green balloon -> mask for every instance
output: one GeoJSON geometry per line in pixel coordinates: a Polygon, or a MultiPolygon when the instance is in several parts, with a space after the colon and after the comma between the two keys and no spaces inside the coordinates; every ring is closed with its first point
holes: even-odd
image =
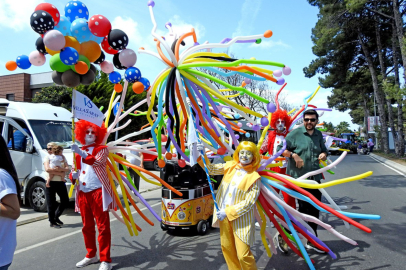
{"type": "Polygon", "coordinates": [[[70,66],[66,65],[62,62],[60,58],[60,54],[58,53],[54,55],[53,55],[50,60],[49,62],[50,66],[51,69],[58,72],[64,72],[70,69],[70,66]]]}
{"type": "Polygon", "coordinates": [[[188,156],[190,155],[190,150],[189,149],[185,149],[185,155],[188,156]]]}
{"type": "MultiPolygon", "coordinates": [[[[79,57],[78,61],[82,61],[86,63],[88,67],[89,70],[90,68],[90,62],[88,58],[83,55],[79,55],[79,57]]],[[[72,70],[76,72],[75,67],[75,65],[70,65],[72,66],[69,66],[72,70]]]]}

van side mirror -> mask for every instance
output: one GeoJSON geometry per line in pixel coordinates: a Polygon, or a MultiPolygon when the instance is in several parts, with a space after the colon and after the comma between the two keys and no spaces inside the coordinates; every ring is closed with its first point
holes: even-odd
{"type": "Polygon", "coordinates": [[[29,137],[27,137],[26,140],[26,148],[25,152],[28,153],[32,153],[33,151],[33,139],[29,137]]]}

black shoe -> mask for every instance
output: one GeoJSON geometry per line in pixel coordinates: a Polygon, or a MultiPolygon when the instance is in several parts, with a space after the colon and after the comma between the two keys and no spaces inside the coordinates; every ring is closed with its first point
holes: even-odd
{"type": "Polygon", "coordinates": [[[55,221],[55,223],[59,225],[63,225],[64,223],[58,218],[56,218],[55,221]]]}
{"type": "Polygon", "coordinates": [[[60,229],[61,228],[60,225],[59,225],[55,223],[52,223],[51,221],[50,226],[51,228],[55,228],[60,229]]]}
{"type": "Polygon", "coordinates": [[[307,242],[306,246],[305,247],[310,250],[310,249],[315,251],[321,254],[326,254],[326,252],[322,250],[319,249],[312,244],[313,243],[307,242]]]}

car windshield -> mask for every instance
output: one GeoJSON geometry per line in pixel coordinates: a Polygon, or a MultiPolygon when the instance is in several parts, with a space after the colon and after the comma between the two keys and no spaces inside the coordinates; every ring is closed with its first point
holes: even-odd
{"type": "MultiPolygon", "coordinates": [[[[30,124],[32,128],[36,138],[37,138],[42,149],[46,149],[47,144],[50,142],[54,142],[61,146],[65,149],[69,149],[72,144],[72,123],[67,121],[60,121],[38,120],[29,120],[30,124]]],[[[80,145],[80,143],[76,141],[77,144],[80,145]]]]}

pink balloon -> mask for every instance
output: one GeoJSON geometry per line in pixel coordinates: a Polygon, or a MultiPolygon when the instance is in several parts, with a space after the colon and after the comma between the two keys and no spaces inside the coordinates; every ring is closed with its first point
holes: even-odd
{"type": "Polygon", "coordinates": [[[101,69],[104,73],[108,74],[114,71],[114,67],[113,63],[107,60],[106,60],[100,64],[101,69]]]}
{"type": "Polygon", "coordinates": [[[66,43],[64,35],[59,31],[57,30],[51,30],[47,32],[46,32],[43,39],[45,46],[51,50],[55,51],[59,51],[64,48],[66,43]]]}
{"type": "Polygon", "coordinates": [[[46,62],[46,58],[45,58],[44,54],[40,53],[39,51],[35,50],[29,54],[29,61],[32,65],[37,66],[41,66],[46,62]]]}
{"type": "Polygon", "coordinates": [[[282,71],[280,70],[275,70],[273,73],[274,76],[277,77],[283,76],[282,75],[282,71]]]}
{"type": "Polygon", "coordinates": [[[290,75],[291,73],[291,68],[287,66],[284,66],[282,70],[284,75],[290,75]]]}
{"type": "Polygon", "coordinates": [[[123,49],[119,54],[119,60],[122,65],[126,67],[130,67],[134,66],[137,60],[137,56],[135,52],[133,50],[129,49],[123,49]]]}
{"type": "Polygon", "coordinates": [[[238,127],[242,127],[242,123],[240,122],[238,122],[237,125],[238,127]]]}

